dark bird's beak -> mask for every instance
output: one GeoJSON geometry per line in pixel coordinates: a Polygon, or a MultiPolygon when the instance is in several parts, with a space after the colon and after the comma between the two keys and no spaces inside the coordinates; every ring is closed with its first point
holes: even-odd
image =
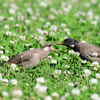
{"type": "Polygon", "coordinates": [[[51,44],[51,49],[54,51],[58,52],[58,50],[57,50],[52,47],[54,43],[56,43],[58,41],[54,42],[51,44]]]}
{"type": "Polygon", "coordinates": [[[58,43],[55,45],[62,45],[64,43],[62,42],[58,43]]]}

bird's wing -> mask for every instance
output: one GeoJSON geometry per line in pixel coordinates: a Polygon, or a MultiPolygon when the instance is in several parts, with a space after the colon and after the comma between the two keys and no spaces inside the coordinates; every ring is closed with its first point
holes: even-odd
{"type": "Polygon", "coordinates": [[[81,45],[80,49],[80,53],[82,57],[90,61],[94,61],[94,59],[97,60],[95,59],[100,59],[100,48],[94,45],[90,44],[89,44],[85,43],[87,44],[81,45]],[[94,58],[93,53],[97,53],[97,57],[95,57],[94,58]]]}
{"type": "Polygon", "coordinates": [[[8,64],[15,63],[13,64],[18,64],[23,62],[26,61],[27,61],[34,57],[34,54],[38,52],[35,52],[38,50],[34,49],[32,50],[28,50],[26,51],[16,55],[9,59],[8,64]]]}

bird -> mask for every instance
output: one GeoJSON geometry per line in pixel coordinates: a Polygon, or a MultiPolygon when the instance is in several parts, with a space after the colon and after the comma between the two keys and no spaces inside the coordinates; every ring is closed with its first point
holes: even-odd
{"type": "MultiPolygon", "coordinates": [[[[6,63],[8,63],[8,65],[15,64],[24,68],[25,69],[27,69],[31,67],[31,66],[35,67],[38,63],[46,57],[49,56],[47,55],[54,51],[58,52],[57,51],[57,50],[52,47],[52,46],[55,42],[51,43],[48,43],[44,45],[39,49],[33,49],[25,51],[16,55],[9,59],[6,63]]],[[[2,62],[0,65],[2,66],[3,64],[2,62]]]]}
{"type": "Polygon", "coordinates": [[[92,44],[81,42],[71,38],[68,38],[59,43],[56,44],[59,45],[65,45],[65,46],[70,48],[74,50],[75,52],[79,52],[80,53],[80,57],[84,60],[86,60],[91,62],[98,61],[96,62],[100,63],[100,48],[99,47],[92,44]]]}

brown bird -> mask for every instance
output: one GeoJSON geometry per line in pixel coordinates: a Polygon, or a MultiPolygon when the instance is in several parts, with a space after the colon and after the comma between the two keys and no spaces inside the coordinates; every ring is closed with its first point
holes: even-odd
{"type": "MultiPolygon", "coordinates": [[[[58,51],[53,48],[52,49],[52,45],[56,42],[53,43],[48,43],[44,45],[39,49],[34,49],[28,50],[16,55],[9,59],[6,63],[10,64],[9,65],[13,63],[14,64],[19,65],[17,66],[21,66],[25,69],[27,69],[31,67],[32,65],[34,67],[42,60],[49,54],[54,51],[58,51]]],[[[1,65],[3,65],[3,63],[0,64],[1,65]]]]}
{"type": "Polygon", "coordinates": [[[69,39],[66,39],[60,43],[56,44],[59,45],[64,45],[71,48],[72,49],[76,52],[79,52],[80,53],[80,57],[83,59],[85,59],[91,62],[96,61],[100,63],[100,48],[92,44],[86,43],[81,42],[71,38],[67,38],[69,39]]]}

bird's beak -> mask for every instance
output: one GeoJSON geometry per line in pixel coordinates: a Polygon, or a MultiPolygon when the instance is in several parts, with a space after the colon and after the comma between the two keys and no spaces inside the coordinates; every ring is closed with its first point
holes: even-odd
{"type": "Polygon", "coordinates": [[[54,51],[58,52],[58,50],[57,50],[52,47],[54,43],[58,42],[56,41],[57,42],[53,42],[51,46],[51,49],[54,51]]]}
{"type": "Polygon", "coordinates": [[[55,45],[62,45],[64,43],[62,42],[58,43],[55,45]]]}

